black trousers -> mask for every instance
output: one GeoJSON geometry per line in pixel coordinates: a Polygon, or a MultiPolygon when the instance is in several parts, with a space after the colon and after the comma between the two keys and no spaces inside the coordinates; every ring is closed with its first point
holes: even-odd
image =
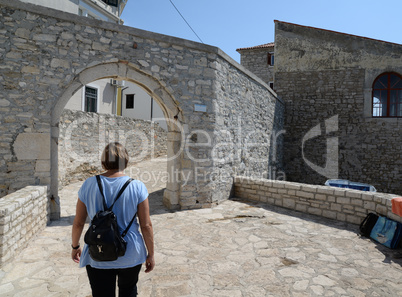
{"type": "Polygon", "coordinates": [[[86,266],[87,273],[92,291],[92,297],[115,297],[116,289],[116,277],[117,281],[119,290],[119,297],[137,297],[137,285],[139,273],[142,265],[141,264],[132,268],[116,269],[97,269],[90,266],[86,266]]]}

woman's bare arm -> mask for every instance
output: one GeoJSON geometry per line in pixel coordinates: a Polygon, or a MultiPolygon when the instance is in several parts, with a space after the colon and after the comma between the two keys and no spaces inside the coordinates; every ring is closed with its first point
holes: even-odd
{"type": "Polygon", "coordinates": [[[151,272],[154,268],[155,264],[154,255],[154,247],[153,228],[149,212],[149,203],[148,198],[138,205],[138,211],[137,213],[139,220],[141,230],[148,253],[146,261],[146,273],[151,272]]]}
{"type": "MultiPolygon", "coordinates": [[[[76,209],[76,213],[73,224],[72,229],[72,246],[77,247],[75,246],[79,246],[80,240],[81,235],[84,227],[87,215],[87,210],[85,204],[79,199],[77,199],[76,209]]],[[[72,249],[72,251],[71,256],[74,262],[79,263],[80,258],[82,250],[80,246],[78,249],[72,249]]]]}

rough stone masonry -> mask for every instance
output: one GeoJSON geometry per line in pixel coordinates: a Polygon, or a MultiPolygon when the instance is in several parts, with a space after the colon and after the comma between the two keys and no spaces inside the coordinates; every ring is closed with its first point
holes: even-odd
{"type": "Polygon", "coordinates": [[[317,184],[324,184],[326,177],[307,164],[306,159],[321,168],[325,168],[331,152],[329,143],[331,139],[337,142],[334,151],[339,163],[337,167],[339,177],[354,181],[368,183],[374,185],[378,191],[402,195],[402,117],[373,117],[372,107],[373,97],[373,83],[379,75],[390,72],[402,74],[402,45],[319,29],[312,28],[277,21],[275,36],[275,89],[278,95],[285,100],[286,108],[286,117],[284,127],[284,147],[286,151],[284,158],[285,170],[289,181],[317,184]],[[320,127],[320,135],[304,141],[306,136],[315,127],[320,127]],[[335,125],[327,125],[327,119],[337,119],[335,125]]]}
{"type": "Polygon", "coordinates": [[[81,181],[95,174],[99,174],[103,170],[101,164],[100,158],[104,148],[104,143],[117,140],[125,146],[128,151],[130,159],[128,166],[131,166],[139,162],[149,159],[154,159],[167,154],[167,133],[157,123],[145,120],[135,119],[108,114],[104,114],[89,112],[76,111],[65,109],[60,117],[58,151],[59,167],[59,188],[72,182],[81,181]]]}
{"type": "Polygon", "coordinates": [[[21,2],[0,0],[0,195],[4,196],[28,185],[50,185],[49,196],[57,203],[52,203],[52,218],[58,218],[60,211],[58,201],[58,154],[59,120],[66,103],[76,91],[89,82],[102,78],[118,78],[138,83],[161,105],[168,123],[167,150],[169,156],[168,171],[173,173],[164,194],[164,203],[171,208],[196,208],[207,207],[229,197],[232,189],[234,173],[263,175],[272,166],[281,166],[272,145],[280,142],[270,140],[274,130],[280,130],[283,122],[283,104],[264,82],[238,64],[216,47],[86,18],[21,2]]]}

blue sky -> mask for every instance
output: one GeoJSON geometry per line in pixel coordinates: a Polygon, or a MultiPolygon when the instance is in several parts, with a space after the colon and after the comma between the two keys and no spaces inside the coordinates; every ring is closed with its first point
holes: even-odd
{"type": "MultiPolygon", "coordinates": [[[[402,44],[402,0],[347,0],[330,1],[326,0],[281,0],[277,1],[261,0],[172,0],[181,13],[204,43],[220,48],[235,60],[239,62],[241,56],[236,52],[236,48],[254,46],[274,41],[274,20],[287,22],[330,30],[402,44]]],[[[129,0],[122,15],[125,25],[145,30],[195,41],[200,42],[198,38],[187,25],[175,9],[169,0],[129,0]]]]}

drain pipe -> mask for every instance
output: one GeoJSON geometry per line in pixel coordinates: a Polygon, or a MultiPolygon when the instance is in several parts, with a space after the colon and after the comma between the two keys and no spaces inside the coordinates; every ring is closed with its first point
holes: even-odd
{"type": "Polygon", "coordinates": [[[120,108],[120,115],[123,116],[122,109],[123,111],[123,91],[128,88],[130,87],[127,87],[119,89],[121,90],[121,96],[120,101],[121,99],[120,108]]]}

